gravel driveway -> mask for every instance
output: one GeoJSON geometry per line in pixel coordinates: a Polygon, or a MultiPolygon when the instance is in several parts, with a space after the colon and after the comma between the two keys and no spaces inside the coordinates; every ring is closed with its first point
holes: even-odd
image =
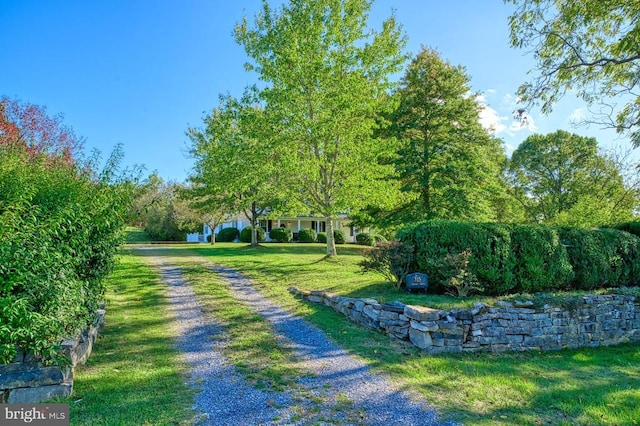
{"type": "Polygon", "coordinates": [[[285,345],[293,348],[304,369],[314,374],[299,379],[299,389],[282,392],[255,389],[222,356],[220,346],[224,332],[221,326],[203,313],[202,306],[190,287],[183,279],[179,269],[170,263],[168,259],[153,255],[153,248],[145,250],[146,258],[159,269],[162,279],[169,287],[169,295],[179,337],[177,345],[191,369],[192,380],[199,390],[194,409],[201,414],[198,424],[213,425],[303,425],[330,424],[395,425],[456,425],[457,423],[440,421],[435,410],[400,389],[384,378],[371,372],[366,364],[329,341],[321,330],[302,319],[284,310],[260,294],[252,285],[250,280],[234,270],[207,264],[229,287],[234,297],[268,320],[285,345]]]}

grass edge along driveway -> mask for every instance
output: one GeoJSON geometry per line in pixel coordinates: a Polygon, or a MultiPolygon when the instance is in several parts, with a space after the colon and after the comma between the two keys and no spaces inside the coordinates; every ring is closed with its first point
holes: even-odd
{"type": "Polygon", "coordinates": [[[323,260],[324,253],[321,245],[267,244],[260,248],[249,248],[241,244],[217,244],[213,247],[201,245],[171,247],[175,257],[192,250],[213,262],[236,269],[253,278],[255,285],[267,295],[320,327],[343,347],[360,356],[376,370],[388,374],[408,389],[420,393],[440,410],[443,417],[461,421],[468,425],[632,425],[640,423],[640,345],[630,345],[547,352],[448,354],[427,357],[407,345],[399,344],[380,334],[352,324],[343,316],[324,306],[304,303],[293,298],[286,289],[292,285],[304,289],[326,290],[357,297],[382,295],[389,302],[394,293],[374,275],[360,273],[357,264],[361,258],[357,247],[340,246],[338,259],[323,260]]]}
{"type": "Polygon", "coordinates": [[[195,414],[191,408],[194,402],[195,390],[184,383],[188,380],[186,367],[180,362],[178,352],[174,345],[175,335],[171,323],[164,286],[153,268],[144,263],[144,259],[124,249],[119,258],[118,264],[106,283],[107,312],[105,321],[87,364],[76,368],[73,394],[69,399],[58,401],[70,404],[70,425],[191,425],[195,414]]]}

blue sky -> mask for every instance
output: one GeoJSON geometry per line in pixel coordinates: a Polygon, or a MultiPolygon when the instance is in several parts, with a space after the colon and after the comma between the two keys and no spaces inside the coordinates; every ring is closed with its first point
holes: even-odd
{"type": "MultiPolygon", "coordinates": [[[[72,126],[77,134],[86,137],[86,152],[97,149],[106,155],[120,142],[126,155],[123,165],[142,164],[147,172],[156,171],[166,180],[184,181],[193,163],[186,155],[187,139],[184,133],[189,126],[199,127],[205,114],[216,105],[221,92],[239,96],[245,86],[256,82],[257,76],[243,70],[247,57],[232,37],[233,26],[245,16],[252,17],[260,8],[261,0],[111,0],[107,1],[53,0],[0,0],[0,37],[3,47],[3,62],[0,66],[0,94],[45,106],[50,114],[63,113],[67,124],[72,126]]],[[[376,29],[394,8],[409,40],[407,51],[415,55],[422,45],[436,48],[447,61],[465,66],[471,78],[472,90],[482,94],[481,100],[487,105],[482,118],[485,124],[492,124],[510,152],[531,132],[547,133],[562,129],[597,138],[602,145],[630,146],[627,141],[618,137],[613,130],[571,127],[570,121],[587,111],[575,98],[562,101],[550,116],[542,116],[536,111],[530,112],[530,126],[524,128],[510,118],[516,104],[514,93],[533,64],[526,52],[508,48],[508,19],[513,7],[498,0],[377,0],[371,14],[371,26],[376,29]]]]}

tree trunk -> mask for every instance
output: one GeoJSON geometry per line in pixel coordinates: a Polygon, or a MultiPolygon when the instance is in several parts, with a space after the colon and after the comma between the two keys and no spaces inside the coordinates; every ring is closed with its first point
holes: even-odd
{"type": "Polygon", "coordinates": [[[257,218],[256,209],[257,211],[256,204],[255,200],[252,204],[251,211],[252,215],[251,220],[251,227],[252,225],[251,234],[251,246],[254,247],[258,246],[257,231],[257,218]]]}
{"type": "Polygon", "coordinates": [[[211,232],[211,245],[214,245],[216,241],[215,232],[215,223],[206,223],[209,228],[210,228],[211,232]]]}
{"type": "Polygon", "coordinates": [[[332,218],[326,218],[326,230],[327,238],[326,255],[329,257],[333,257],[337,256],[337,253],[335,243],[334,235],[333,222],[332,218]]]}

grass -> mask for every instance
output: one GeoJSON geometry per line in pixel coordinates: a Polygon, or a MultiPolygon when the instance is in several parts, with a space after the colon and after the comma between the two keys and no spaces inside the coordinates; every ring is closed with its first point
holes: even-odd
{"type": "MultiPolygon", "coordinates": [[[[402,293],[372,274],[361,274],[358,265],[360,248],[356,246],[340,246],[338,259],[325,259],[322,245],[282,244],[266,244],[258,248],[249,248],[243,245],[218,243],[214,247],[198,245],[166,248],[172,257],[185,259],[195,252],[217,263],[235,268],[252,277],[264,293],[321,327],[341,345],[364,359],[375,369],[391,376],[407,389],[420,393],[442,411],[444,417],[455,419],[469,425],[544,425],[635,425],[640,417],[640,346],[632,345],[538,353],[489,354],[483,353],[456,355],[424,356],[415,348],[352,324],[341,315],[324,306],[303,303],[288,294],[287,287],[326,290],[355,297],[373,297],[383,301],[401,300],[406,303],[424,304],[443,309],[459,306],[459,302],[451,298],[402,293]]],[[[208,292],[206,284],[199,292],[208,292]]]]}
{"type": "Polygon", "coordinates": [[[167,302],[162,286],[154,271],[143,263],[140,258],[125,251],[121,257],[119,264],[107,283],[107,310],[106,321],[87,364],[76,368],[73,394],[71,398],[58,402],[70,403],[70,424],[76,425],[167,425],[190,424],[195,416],[191,408],[194,401],[194,390],[185,384],[185,370],[179,361],[173,340],[174,335],[170,326],[170,318],[166,312],[167,302]]]}
{"type": "Polygon", "coordinates": [[[128,226],[125,231],[126,233],[126,244],[139,244],[148,243],[152,241],[151,237],[142,229],[144,228],[134,227],[128,226]]]}

